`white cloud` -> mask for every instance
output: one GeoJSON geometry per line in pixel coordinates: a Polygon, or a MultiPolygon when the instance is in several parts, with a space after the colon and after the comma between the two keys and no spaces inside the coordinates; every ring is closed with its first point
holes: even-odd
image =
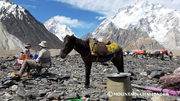
{"type": "Polygon", "coordinates": [[[36,8],[36,6],[23,4],[21,4],[19,5],[27,9],[28,8],[36,8]]]}
{"type": "Polygon", "coordinates": [[[105,19],[106,17],[105,16],[101,17],[103,16],[96,16],[95,18],[99,20],[105,19]]]}
{"type": "MultiPolygon", "coordinates": [[[[103,15],[107,17],[111,17],[111,18],[117,13],[120,8],[124,7],[133,2],[137,0],[52,0],[55,1],[66,3],[73,5],[73,7],[79,8],[84,10],[88,10],[91,11],[96,12],[103,15]]],[[[180,11],[180,0],[148,0],[146,1],[150,1],[154,3],[158,3],[166,6],[173,9],[179,9],[180,11]]]]}
{"type": "Polygon", "coordinates": [[[87,10],[91,11],[96,12],[103,15],[107,17],[112,17],[116,14],[114,13],[117,13],[118,9],[125,6],[125,5],[129,4],[129,2],[135,1],[133,0],[54,0],[52,1],[57,1],[70,4],[77,8],[84,9],[82,10],[87,10]]]}
{"type": "Polygon", "coordinates": [[[61,23],[66,25],[70,27],[77,28],[89,28],[93,26],[95,24],[93,23],[89,23],[82,21],[80,21],[76,19],[71,19],[70,17],[60,16],[55,16],[54,18],[60,22],[61,23]]]}

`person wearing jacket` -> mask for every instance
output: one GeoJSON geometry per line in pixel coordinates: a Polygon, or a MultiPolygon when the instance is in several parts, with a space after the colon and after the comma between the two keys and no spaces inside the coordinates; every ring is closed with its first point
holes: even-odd
{"type": "Polygon", "coordinates": [[[46,41],[42,41],[39,45],[40,45],[40,49],[42,50],[40,50],[38,58],[35,60],[30,60],[26,59],[23,63],[19,72],[14,74],[17,75],[21,77],[29,77],[30,71],[30,69],[39,69],[49,64],[50,61],[47,61],[48,57],[49,59],[51,55],[50,53],[46,48],[47,41],[46,43],[46,41]],[[24,73],[26,69],[27,72],[24,74],[24,73]]]}

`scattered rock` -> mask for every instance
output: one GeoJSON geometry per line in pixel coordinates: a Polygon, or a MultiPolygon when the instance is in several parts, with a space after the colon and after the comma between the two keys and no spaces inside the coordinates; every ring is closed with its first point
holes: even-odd
{"type": "Polygon", "coordinates": [[[176,101],[174,100],[165,100],[162,96],[158,95],[155,96],[150,99],[153,101],[176,101]]]}
{"type": "MultiPolygon", "coordinates": [[[[52,57],[52,61],[54,65],[50,68],[47,74],[39,75],[34,75],[34,72],[31,72],[30,78],[22,78],[15,80],[9,80],[3,83],[5,84],[3,85],[0,84],[0,101],[6,100],[23,101],[45,101],[49,100],[55,101],[64,100],[64,101],[73,99],[78,98],[84,101],[108,101],[106,83],[107,74],[113,73],[117,71],[116,67],[109,62],[101,63],[96,62],[92,64],[90,79],[90,88],[84,88],[85,78],[85,67],[80,55],[75,55],[73,56],[67,56],[67,58],[63,60],[58,56],[52,57]]],[[[124,69],[126,73],[131,73],[131,83],[138,85],[144,86],[148,86],[160,88],[158,84],[158,81],[161,76],[166,75],[171,72],[175,69],[179,67],[180,63],[180,58],[179,58],[170,62],[169,60],[163,61],[159,59],[152,59],[150,58],[146,59],[142,59],[142,57],[134,57],[130,55],[124,57],[124,69]]],[[[14,60],[8,61],[10,60],[3,59],[3,62],[0,63],[1,66],[7,66],[4,69],[0,68],[1,81],[7,79],[7,76],[13,72],[17,72],[17,68],[16,70],[14,65],[13,67],[14,60]]],[[[146,101],[151,100],[152,97],[146,96],[133,96],[135,99],[135,101],[146,101]]],[[[138,93],[153,93],[152,91],[148,90],[139,89],[132,87],[132,91],[138,93]]],[[[179,97],[172,96],[172,98],[168,98],[171,100],[174,99],[178,101],[179,97]]],[[[164,99],[169,99],[167,98],[163,96],[164,99]]]]}
{"type": "Polygon", "coordinates": [[[16,93],[21,99],[25,99],[26,97],[26,92],[23,88],[19,88],[16,92],[16,93]]]}
{"type": "Polygon", "coordinates": [[[140,75],[145,76],[147,76],[147,72],[141,72],[140,75]]]}
{"type": "Polygon", "coordinates": [[[10,87],[10,90],[13,91],[17,91],[18,87],[17,85],[14,85],[10,87]]]}
{"type": "Polygon", "coordinates": [[[50,100],[58,100],[60,96],[64,95],[63,94],[59,94],[59,92],[50,92],[48,93],[46,98],[50,100]]]}
{"type": "Polygon", "coordinates": [[[13,98],[13,96],[11,94],[7,93],[5,93],[2,97],[7,100],[12,100],[13,98]]]}
{"type": "Polygon", "coordinates": [[[6,65],[2,65],[1,68],[2,69],[7,69],[7,66],[6,65]]]}
{"type": "Polygon", "coordinates": [[[158,79],[162,76],[164,76],[164,73],[161,71],[154,71],[149,75],[153,78],[158,78],[158,79]]]}
{"type": "Polygon", "coordinates": [[[78,93],[69,93],[71,94],[67,94],[65,97],[65,100],[68,100],[78,98],[79,99],[80,98],[78,93]]]}
{"type": "Polygon", "coordinates": [[[103,93],[103,94],[99,96],[99,98],[104,100],[108,100],[108,98],[107,93],[103,93]]]}
{"type": "Polygon", "coordinates": [[[41,97],[45,96],[47,92],[48,91],[43,90],[39,90],[38,92],[38,96],[41,97]]]}

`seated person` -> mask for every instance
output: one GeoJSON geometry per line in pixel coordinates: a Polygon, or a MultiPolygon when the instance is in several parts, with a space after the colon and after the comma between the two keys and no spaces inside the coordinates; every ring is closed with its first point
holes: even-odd
{"type": "Polygon", "coordinates": [[[30,71],[30,69],[39,69],[49,64],[50,63],[44,62],[42,61],[47,61],[42,59],[45,59],[50,58],[51,54],[50,56],[50,52],[46,49],[46,41],[42,41],[39,45],[40,45],[40,49],[42,50],[40,50],[38,58],[35,60],[30,60],[26,59],[23,63],[19,72],[14,74],[17,75],[21,77],[21,76],[25,77],[29,77],[30,71]],[[27,72],[27,73],[23,75],[23,74],[25,71],[26,68],[27,72]],[[43,63],[45,64],[40,64],[40,61],[43,63]]]}
{"type": "Polygon", "coordinates": [[[23,51],[26,56],[28,59],[32,59],[33,57],[33,56],[30,52],[31,45],[28,43],[26,44],[25,45],[25,49],[23,51]]]}

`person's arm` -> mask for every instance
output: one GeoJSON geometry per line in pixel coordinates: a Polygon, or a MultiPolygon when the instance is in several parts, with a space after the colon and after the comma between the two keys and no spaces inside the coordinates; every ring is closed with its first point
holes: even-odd
{"type": "Polygon", "coordinates": [[[39,63],[40,62],[40,58],[42,58],[43,54],[42,50],[41,52],[40,50],[39,55],[38,57],[35,61],[39,63]]]}

